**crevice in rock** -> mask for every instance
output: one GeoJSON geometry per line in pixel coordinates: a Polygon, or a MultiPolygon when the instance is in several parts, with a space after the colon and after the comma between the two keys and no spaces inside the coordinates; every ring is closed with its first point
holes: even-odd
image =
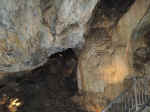
{"type": "MultiPolygon", "coordinates": [[[[127,1],[121,0],[102,0],[101,3],[100,7],[104,9],[105,8],[109,10],[113,10],[117,12],[115,13],[118,13],[120,15],[126,12],[127,12],[127,11],[130,7],[135,1],[136,0],[125,0],[127,1]]],[[[111,13],[110,12],[109,15],[106,15],[109,16],[110,14],[111,17],[111,14],[114,15],[111,13]]],[[[108,13],[105,13],[107,14],[108,14],[108,13]]]]}
{"type": "Polygon", "coordinates": [[[138,41],[135,41],[138,43],[134,43],[132,44],[136,44],[136,50],[134,52],[133,58],[134,62],[134,66],[135,70],[136,71],[142,74],[143,75],[147,75],[150,71],[149,72],[150,60],[150,31],[148,32],[143,36],[141,37],[140,38],[138,41]]]}
{"type": "MultiPolygon", "coordinates": [[[[61,82],[62,80],[62,85],[64,85],[71,93],[72,91],[72,95],[76,94],[78,92],[77,81],[77,73],[76,75],[77,69],[77,57],[74,51],[70,48],[62,52],[59,52],[50,56],[50,61],[53,60],[55,60],[56,64],[56,66],[52,65],[49,66],[52,68],[51,71],[53,71],[54,73],[52,74],[59,74],[62,79],[61,82]],[[57,73],[57,72],[59,69],[61,73],[57,73]],[[55,71],[54,69],[56,69],[56,72],[56,73],[55,72],[55,71]],[[55,68],[53,67],[57,67],[55,68]]],[[[51,62],[50,63],[51,65],[51,62]]]]}
{"type": "Polygon", "coordinates": [[[93,10],[93,14],[89,22],[91,27],[103,27],[102,23],[103,24],[106,21],[108,21],[108,24],[112,24],[110,26],[116,25],[119,19],[125,14],[135,1],[136,0],[100,0],[102,1],[98,2],[96,6],[94,12],[93,10]]]}

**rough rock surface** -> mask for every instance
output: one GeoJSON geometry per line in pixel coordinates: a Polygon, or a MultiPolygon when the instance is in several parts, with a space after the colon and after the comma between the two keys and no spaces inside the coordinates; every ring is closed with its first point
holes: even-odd
{"type": "Polygon", "coordinates": [[[85,25],[88,21],[96,4],[97,4],[98,0],[41,0],[1,0],[0,3],[0,71],[5,73],[8,72],[15,72],[33,69],[41,65],[46,62],[48,56],[59,51],[63,50],[68,48],[81,47],[84,42],[83,35],[86,29],[85,25]]]}
{"type": "MultiPolygon", "coordinates": [[[[132,5],[128,11],[116,22],[118,24],[115,24],[113,20],[108,19],[107,17],[103,17],[103,21],[99,24],[99,28],[94,28],[88,35],[87,33],[86,43],[82,52],[79,59],[78,74],[79,89],[82,91],[97,93],[104,97],[106,101],[106,99],[107,99],[111,100],[117,96],[127,87],[128,87],[129,82],[128,80],[126,84],[126,79],[127,79],[131,78],[134,72],[133,65],[133,61],[134,61],[132,57],[133,53],[132,49],[133,49],[134,45],[137,45],[133,39],[135,34],[139,33],[143,36],[143,29],[146,27],[143,25],[149,25],[149,14],[148,10],[150,5],[150,1],[146,0],[140,1],[142,0],[136,0],[132,5]]],[[[99,99],[102,101],[104,100],[99,99]]]]}

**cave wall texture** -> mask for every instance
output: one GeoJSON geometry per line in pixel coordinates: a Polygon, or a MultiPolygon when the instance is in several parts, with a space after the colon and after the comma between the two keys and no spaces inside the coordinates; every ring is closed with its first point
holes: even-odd
{"type": "MultiPolygon", "coordinates": [[[[86,39],[85,45],[83,49],[79,58],[78,75],[78,79],[79,89],[86,92],[91,93],[97,93],[99,97],[95,98],[94,100],[98,102],[98,100],[100,104],[105,105],[103,101],[110,100],[114,99],[117,96],[124,90],[129,87],[129,86],[132,82],[130,84],[130,79],[139,75],[133,66],[136,60],[132,59],[135,51],[141,44],[142,41],[143,43],[142,37],[145,33],[149,32],[150,12],[149,13],[150,7],[150,1],[148,0],[136,0],[130,7],[117,21],[109,18],[108,16],[104,15],[98,19],[102,21],[100,22],[99,22],[97,26],[93,26],[89,32],[91,33],[87,34],[86,39]]],[[[149,71],[149,65],[146,70],[149,71]]]]}
{"type": "Polygon", "coordinates": [[[81,48],[84,42],[83,36],[86,30],[86,24],[91,16],[93,10],[98,1],[99,0],[41,0],[1,0],[0,3],[0,61],[0,71],[4,73],[9,72],[15,72],[27,70],[31,70],[38,67],[42,65],[46,62],[48,56],[62,50],[69,48],[81,48]]]}
{"type": "MultiPolygon", "coordinates": [[[[100,93],[102,97],[103,96],[107,96],[108,99],[112,99],[120,93],[128,84],[124,84],[126,79],[132,77],[132,74],[136,74],[136,71],[133,66],[134,61],[133,59],[134,51],[141,45],[140,40],[143,36],[149,32],[150,24],[150,0],[133,0],[132,5],[126,1],[125,4],[120,0],[115,1],[111,0],[112,4],[107,0],[1,0],[0,3],[0,73],[8,73],[32,70],[43,65],[47,61],[47,57],[57,52],[64,50],[68,48],[83,48],[79,57],[78,72],[78,86],[81,91],[100,93]],[[115,12],[118,11],[122,14],[117,19],[115,13],[112,17],[111,13],[115,12]],[[103,5],[104,2],[109,4],[105,7],[104,5],[101,10],[98,7],[99,3],[103,5]],[[116,9],[110,5],[114,4],[115,7],[120,7],[122,8],[116,9]],[[109,7],[112,7],[110,12],[106,10],[109,7]],[[97,19],[97,11],[98,11],[100,15],[97,19]],[[94,24],[92,24],[97,21],[99,22],[94,24]],[[120,2],[123,5],[119,5],[120,2]]],[[[147,70],[150,68],[147,66],[147,70]]]]}

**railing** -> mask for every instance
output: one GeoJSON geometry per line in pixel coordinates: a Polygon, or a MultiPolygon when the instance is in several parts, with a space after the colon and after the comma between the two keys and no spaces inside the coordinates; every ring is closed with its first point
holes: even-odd
{"type": "Polygon", "coordinates": [[[133,85],[129,88],[127,89],[123,92],[108,105],[102,112],[140,112],[146,108],[144,107],[147,107],[150,103],[150,94],[148,90],[150,90],[150,88],[148,84],[149,83],[146,83],[143,79],[139,78],[135,78],[131,79],[133,80],[133,85]]]}

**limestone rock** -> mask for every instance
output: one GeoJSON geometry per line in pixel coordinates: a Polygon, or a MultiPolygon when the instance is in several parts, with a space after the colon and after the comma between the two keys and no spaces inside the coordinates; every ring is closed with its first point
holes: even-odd
{"type": "Polygon", "coordinates": [[[69,48],[81,47],[84,42],[83,35],[86,29],[85,25],[89,19],[96,4],[97,4],[98,0],[48,0],[1,0],[0,3],[0,61],[0,72],[17,72],[27,70],[31,70],[40,66],[46,62],[48,56],[59,51],[69,48]]]}
{"type": "Polygon", "coordinates": [[[134,44],[133,38],[136,33],[140,33],[142,36],[144,32],[140,32],[145,28],[146,24],[149,24],[149,14],[148,10],[150,5],[150,1],[146,0],[140,1],[142,0],[136,0],[130,8],[120,19],[115,26],[112,26],[110,21],[106,22],[102,22],[102,23],[106,23],[109,25],[99,25],[98,34],[94,33],[90,34],[92,35],[87,35],[86,42],[86,43],[82,52],[79,59],[78,74],[79,89],[82,91],[89,92],[100,93],[102,97],[103,96],[106,97],[111,100],[120,94],[128,85],[125,80],[131,78],[134,72],[133,65],[132,65],[134,60],[133,60],[132,56],[133,54],[133,50],[132,52],[133,47],[130,43],[134,44]],[[106,26],[111,26],[109,27],[104,27],[106,26]]]}

